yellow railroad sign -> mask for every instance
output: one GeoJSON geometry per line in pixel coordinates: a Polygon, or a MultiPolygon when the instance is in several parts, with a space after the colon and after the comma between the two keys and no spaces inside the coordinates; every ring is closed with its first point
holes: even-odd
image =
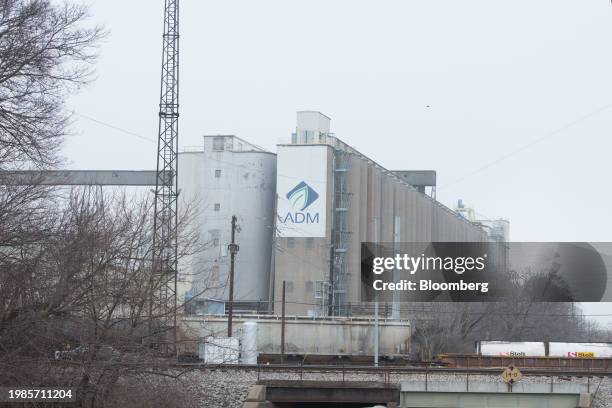
{"type": "Polygon", "coordinates": [[[522,376],[522,374],[518,368],[514,366],[509,366],[503,371],[502,376],[503,380],[507,383],[513,384],[521,380],[522,376]]]}

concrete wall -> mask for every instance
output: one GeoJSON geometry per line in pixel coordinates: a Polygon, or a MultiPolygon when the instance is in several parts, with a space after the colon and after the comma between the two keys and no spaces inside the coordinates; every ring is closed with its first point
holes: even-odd
{"type": "MultiPolygon", "coordinates": [[[[370,355],[374,355],[374,323],[372,319],[354,319],[338,318],[334,319],[320,318],[316,319],[288,317],[286,321],[285,344],[287,353],[370,355]]],[[[280,353],[281,321],[277,318],[258,318],[250,316],[239,316],[233,320],[236,336],[241,336],[243,322],[254,321],[258,324],[257,337],[258,353],[280,353]]],[[[379,323],[380,331],[380,355],[395,355],[405,353],[411,334],[409,322],[381,319],[379,323]]],[[[216,316],[203,316],[183,319],[184,331],[187,339],[195,340],[211,336],[225,336],[227,328],[227,318],[216,316]]]]}
{"type": "Polygon", "coordinates": [[[489,407],[493,408],[502,407],[540,408],[567,408],[586,407],[590,406],[590,395],[586,384],[567,383],[553,384],[521,382],[514,384],[510,393],[507,385],[501,382],[496,383],[486,382],[435,382],[413,381],[409,383],[402,383],[400,395],[400,407],[407,408],[416,407],[421,408],[430,407],[434,408],[445,407],[467,408],[476,407],[489,407]]]}
{"type": "Polygon", "coordinates": [[[438,408],[442,407],[465,408],[481,407],[486,408],[512,407],[531,408],[574,408],[579,407],[580,396],[574,395],[558,395],[516,394],[512,393],[504,394],[469,393],[406,393],[402,392],[400,395],[400,407],[405,408],[438,408]]]}
{"type": "Polygon", "coordinates": [[[202,296],[210,298],[228,300],[229,254],[226,247],[230,240],[232,214],[237,216],[239,228],[236,239],[240,247],[235,266],[235,300],[255,301],[268,299],[276,182],[276,156],[233,136],[223,136],[223,150],[214,150],[215,136],[204,136],[204,146],[195,151],[187,151],[179,154],[179,201],[182,208],[190,205],[195,207],[194,221],[191,226],[196,229],[206,247],[202,252],[187,258],[181,264],[181,269],[191,281],[182,289],[187,290],[191,287],[193,294],[210,287],[202,296]]]}

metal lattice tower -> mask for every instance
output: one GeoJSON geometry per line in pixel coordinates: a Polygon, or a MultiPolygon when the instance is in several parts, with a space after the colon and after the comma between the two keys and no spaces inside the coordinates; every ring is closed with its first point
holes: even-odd
{"type": "Polygon", "coordinates": [[[177,162],[178,140],[179,95],[179,0],[165,0],[162,62],[161,87],[159,110],[159,132],[157,154],[157,166],[154,211],[153,268],[155,280],[153,288],[152,317],[159,321],[159,329],[162,333],[171,334],[174,345],[177,339],[177,257],[177,162]]]}

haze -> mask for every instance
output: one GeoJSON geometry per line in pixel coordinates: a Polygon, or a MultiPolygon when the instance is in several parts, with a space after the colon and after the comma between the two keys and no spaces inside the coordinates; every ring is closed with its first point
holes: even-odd
{"type": "MultiPolygon", "coordinates": [[[[512,241],[609,241],[612,228],[610,176],[612,139],[612,53],[612,6],[608,0],[472,1],[426,1],[319,0],[299,1],[275,0],[228,0],[220,2],[190,0],[181,2],[181,146],[201,145],[201,134],[235,134],[274,152],[276,143],[289,137],[295,125],[295,110],[317,109],[332,117],[332,132],[389,169],[434,169],[438,171],[438,199],[451,207],[459,197],[484,217],[510,219],[512,241]]],[[[111,33],[101,48],[96,81],[70,100],[70,108],[81,114],[156,140],[163,1],[139,0],[100,0],[91,2],[92,21],[106,26],[111,33]]],[[[155,169],[155,143],[122,133],[77,115],[64,151],[70,169],[155,169]]]]}

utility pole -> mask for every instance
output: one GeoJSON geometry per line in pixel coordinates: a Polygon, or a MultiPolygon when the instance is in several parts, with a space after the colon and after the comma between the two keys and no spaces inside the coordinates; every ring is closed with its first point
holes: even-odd
{"type": "Polygon", "coordinates": [[[277,241],[277,220],[278,194],[275,194],[274,202],[274,206],[272,226],[272,241],[271,264],[269,282],[268,311],[271,315],[274,311],[275,301],[275,256],[277,241]]]}
{"type": "Polygon", "coordinates": [[[379,366],[379,308],[378,295],[376,292],[375,297],[375,322],[374,345],[374,366],[377,367],[379,366]]]}
{"type": "Polygon", "coordinates": [[[334,282],[335,277],[334,275],[335,265],[334,234],[334,230],[332,227],[331,234],[332,238],[330,248],[330,259],[329,282],[328,305],[327,316],[334,316],[334,289],[335,287],[334,282]]]}
{"type": "Polygon", "coordinates": [[[239,246],[235,242],[235,237],[237,217],[234,215],[231,220],[231,242],[228,247],[230,254],[230,277],[229,300],[229,306],[228,329],[228,337],[232,337],[233,304],[234,300],[234,274],[235,256],[239,250],[239,246]]]}
{"type": "Polygon", "coordinates": [[[285,362],[284,361],[285,353],[285,316],[286,294],[286,281],[283,281],[282,292],[282,302],[281,325],[281,363],[285,362]]]}

